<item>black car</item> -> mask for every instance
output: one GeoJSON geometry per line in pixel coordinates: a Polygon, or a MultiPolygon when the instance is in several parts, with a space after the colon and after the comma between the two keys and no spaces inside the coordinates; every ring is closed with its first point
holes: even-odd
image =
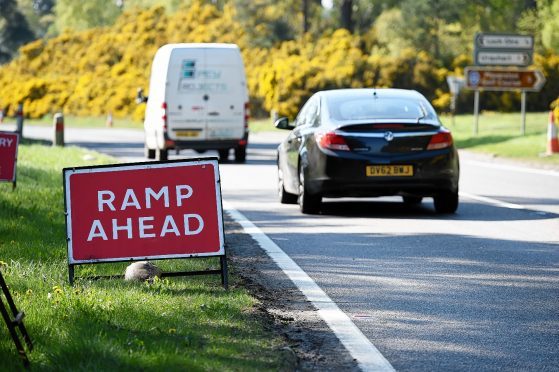
{"type": "Polygon", "coordinates": [[[317,92],[307,101],[291,125],[286,117],[278,119],[275,124],[276,128],[292,130],[284,141],[279,145],[277,158],[279,196],[281,203],[299,203],[302,213],[314,214],[320,212],[322,197],[368,197],[400,195],[406,204],[420,204],[423,197],[433,197],[436,211],[440,213],[454,213],[458,207],[459,159],[450,131],[443,127],[434,109],[424,96],[416,91],[396,89],[344,89],[317,92]]]}

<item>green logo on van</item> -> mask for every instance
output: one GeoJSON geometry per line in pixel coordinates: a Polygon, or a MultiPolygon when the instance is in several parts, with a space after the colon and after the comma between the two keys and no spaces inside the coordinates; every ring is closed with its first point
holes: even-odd
{"type": "Polygon", "coordinates": [[[183,60],[182,65],[182,77],[185,78],[193,79],[195,78],[196,66],[196,61],[194,60],[183,60]]]}

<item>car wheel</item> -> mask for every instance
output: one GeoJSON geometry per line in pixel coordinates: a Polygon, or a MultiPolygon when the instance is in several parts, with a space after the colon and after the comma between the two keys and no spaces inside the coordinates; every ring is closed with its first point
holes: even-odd
{"type": "Polygon", "coordinates": [[[421,203],[423,198],[422,197],[412,196],[403,196],[403,200],[404,204],[409,205],[417,205],[421,203]]]}
{"type": "Polygon", "coordinates": [[[235,162],[240,163],[244,163],[246,160],[246,145],[242,145],[244,146],[239,146],[235,148],[235,162]]]}
{"type": "Polygon", "coordinates": [[[146,146],[144,148],[144,154],[146,159],[155,159],[156,155],[156,153],[155,149],[151,149],[146,146]]]}
{"type": "Polygon", "coordinates": [[[434,197],[434,203],[435,209],[437,213],[441,213],[448,214],[455,213],[458,207],[459,199],[458,192],[444,191],[435,196],[434,197]]]}
{"type": "Polygon", "coordinates": [[[223,162],[228,160],[229,153],[229,149],[218,149],[219,159],[219,160],[223,162]]]}
{"type": "Polygon", "coordinates": [[[156,151],[155,149],[155,154],[156,160],[160,161],[164,161],[168,160],[168,150],[166,149],[157,149],[156,151]]]}
{"type": "Polygon", "coordinates": [[[299,190],[298,201],[300,208],[301,212],[305,214],[316,214],[320,212],[322,198],[320,194],[312,194],[308,192],[307,186],[305,183],[304,170],[301,168],[299,172],[299,190]]]}
{"type": "Polygon", "coordinates": [[[285,204],[296,204],[298,196],[295,194],[289,193],[285,191],[284,184],[283,173],[279,167],[278,169],[278,194],[280,203],[285,204]]]}

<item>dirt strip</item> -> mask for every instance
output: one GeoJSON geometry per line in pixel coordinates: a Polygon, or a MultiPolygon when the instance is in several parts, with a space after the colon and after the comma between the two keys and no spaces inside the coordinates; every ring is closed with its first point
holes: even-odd
{"type": "Polygon", "coordinates": [[[225,212],[224,217],[226,244],[231,271],[242,278],[242,284],[259,302],[257,310],[267,328],[273,332],[281,335],[285,340],[286,344],[281,351],[285,356],[282,370],[303,371],[360,371],[357,364],[327,325],[319,316],[315,308],[311,304],[249,235],[245,233],[240,225],[235,222],[225,212]]]}

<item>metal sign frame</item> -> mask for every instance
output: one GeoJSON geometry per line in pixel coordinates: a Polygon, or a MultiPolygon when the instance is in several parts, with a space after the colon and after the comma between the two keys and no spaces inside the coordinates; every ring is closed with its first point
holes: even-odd
{"type": "MultiPolygon", "coordinates": [[[[226,252],[226,247],[224,240],[223,212],[220,183],[221,184],[217,157],[201,158],[174,160],[155,162],[141,162],[66,168],[63,169],[64,200],[64,207],[66,219],[66,233],[68,253],[69,283],[74,284],[74,268],[79,265],[118,262],[126,262],[148,260],[177,259],[220,257],[220,270],[211,270],[163,273],[162,277],[216,274],[220,274],[222,284],[227,290],[228,286],[226,252]],[[212,166],[214,170],[216,207],[219,249],[214,252],[171,254],[139,255],[123,257],[87,259],[76,259],[74,255],[72,213],[71,176],[77,174],[106,173],[120,171],[128,171],[185,167],[207,165],[212,166]]],[[[113,275],[109,276],[98,276],[88,277],[85,279],[119,278],[123,275],[113,275]]]]}
{"type": "Polygon", "coordinates": [[[2,293],[6,299],[8,306],[6,307],[2,298],[0,296],[0,312],[6,324],[15,346],[18,352],[19,356],[23,363],[25,368],[30,368],[30,363],[17,331],[18,329],[29,351],[33,351],[33,344],[28,334],[23,321],[25,314],[17,309],[1,271],[0,272],[0,286],[2,290],[2,293]],[[14,318],[10,317],[10,311],[14,318]]]}

